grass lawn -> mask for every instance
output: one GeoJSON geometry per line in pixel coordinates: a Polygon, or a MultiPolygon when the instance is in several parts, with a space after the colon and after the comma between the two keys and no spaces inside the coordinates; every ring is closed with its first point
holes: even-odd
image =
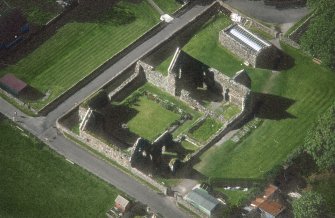
{"type": "Polygon", "coordinates": [[[226,190],[223,188],[215,188],[216,191],[219,191],[223,193],[226,197],[225,199],[229,205],[234,206],[241,206],[242,203],[246,200],[247,200],[250,194],[250,190],[246,191],[238,190],[226,190]]]}
{"type": "Polygon", "coordinates": [[[140,136],[152,141],[167,129],[171,123],[179,119],[180,115],[168,110],[164,108],[159,104],[151,100],[144,96],[141,96],[138,101],[135,105],[131,106],[133,108],[137,110],[138,112],[135,117],[130,120],[127,124],[129,128],[129,130],[135,133],[140,136]]]}
{"type": "Polygon", "coordinates": [[[185,140],[184,139],[181,143],[182,147],[187,150],[194,151],[198,149],[199,147],[195,145],[194,144],[189,142],[185,140]]]}
{"type": "Polygon", "coordinates": [[[154,0],[155,3],[167,14],[171,14],[181,7],[182,5],[178,2],[175,0],[154,0]]]}
{"type": "Polygon", "coordinates": [[[233,104],[227,104],[225,105],[224,105],[220,107],[215,110],[215,113],[219,114],[223,114],[223,115],[225,119],[225,120],[229,120],[241,112],[241,109],[237,106],[233,104]]]}
{"type": "Polygon", "coordinates": [[[178,106],[177,107],[181,109],[192,116],[192,120],[188,120],[175,131],[173,133],[173,137],[175,137],[182,133],[184,133],[188,131],[192,126],[202,115],[201,113],[194,110],[189,107],[188,105],[181,101],[177,99],[173,96],[165,92],[154,86],[149,83],[148,83],[143,86],[143,89],[155,94],[156,94],[162,98],[167,100],[172,103],[173,103],[178,106]]]}
{"type": "Polygon", "coordinates": [[[221,124],[214,120],[210,118],[206,118],[205,122],[202,123],[198,128],[191,132],[190,133],[191,136],[195,139],[200,142],[204,142],[206,141],[215,133],[221,128],[222,124],[221,124]]]}
{"type": "MultiPolygon", "coordinates": [[[[313,63],[310,57],[305,56],[299,51],[282,44],[285,51],[295,59],[295,66],[292,68],[283,72],[269,75],[267,71],[248,74],[252,77],[252,83],[256,82],[256,90],[295,101],[285,111],[295,117],[292,118],[283,116],[278,119],[264,118],[264,122],[241,142],[237,143],[229,141],[220,146],[213,147],[201,156],[201,162],[194,167],[207,176],[215,178],[253,178],[260,179],[264,178],[265,173],[272,169],[276,165],[281,164],[292,151],[295,148],[303,143],[307,131],[320,114],[327,110],[334,100],[335,90],[335,74],[331,70],[313,63]],[[258,80],[265,82],[263,86],[258,80]]],[[[267,110],[273,114],[282,114],[279,110],[281,109],[269,104],[267,110]]]]}
{"type": "Polygon", "coordinates": [[[53,152],[45,145],[35,139],[29,138],[20,131],[11,125],[8,120],[2,120],[0,119],[0,189],[0,217],[96,217],[105,217],[105,213],[113,204],[118,191],[114,188],[76,165],[72,165],[63,158],[53,152]]]}
{"type": "Polygon", "coordinates": [[[61,6],[55,1],[51,0],[6,0],[7,3],[12,7],[20,8],[27,17],[28,21],[30,22],[38,25],[42,25],[46,23],[51,19],[58,14],[63,10],[61,6]]]}
{"type": "Polygon", "coordinates": [[[15,65],[5,68],[0,71],[0,76],[8,72],[13,73],[43,93],[50,93],[49,98],[32,103],[31,106],[36,109],[40,109],[94,70],[108,59],[120,51],[157,23],[158,19],[158,15],[150,5],[145,1],[136,4],[125,1],[121,1],[118,5],[115,14],[119,17],[112,17],[102,21],[78,22],[71,22],[59,29],[55,35],[37,49],[15,65]],[[117,24],[119,22],[125,22],[121,25],[117,24]],[[128,21],[128,16],[132,17],[128,21]]]}
{"type": "Polygon", "coordinates": [[[183,48],[183,50],[195,58],[212,67],[217,69],[223,73],[229,76],[233,76],[236,72],[245,66],[241,67],[242,61],[237,60],[233,54],[228,51],[220,44],[219,39],[219,32],[231,24],[231,20],[226,15],[220,14],[214,17],[210,20],[207,23],[183,48]]]}

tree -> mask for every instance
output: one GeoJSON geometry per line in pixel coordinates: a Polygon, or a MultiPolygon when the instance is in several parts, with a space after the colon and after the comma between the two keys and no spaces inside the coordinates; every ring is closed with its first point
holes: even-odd
{"type": "Polygon", "coordinates": [[[295,218],[311,218],[311,217],[315,218],[319,218],[324,217],[325,213],[326,213],[325,208],[325,202],[321,195],[319,193],[313,192],[307,192],[302,195],[302,197],[298,199],[293,201],[293,210],[295,218]]]}
{"type": "Polygon", "coordinates": [[[335,167],[335,102],[323,115],[319,117],[318,121],[316,123],[308,133],[305,139],[305,148],[308,154],[312,156],[317,165],[321,170],[332,169],[335,167]]]}
{"type": "Polygon", "coordinates": [[[307,30],[301,39],[301,45],[303,49],[307,51],[312,55],[316,57],[321,59],[326,65],[334,67],[335,65],[335,36],[334,38],[335,30],[335,26],[331,24],[335,22],[335,0],[309,0],[308,5],[315,10],[314,16],[311,20],[310,24],[307,30]]]}

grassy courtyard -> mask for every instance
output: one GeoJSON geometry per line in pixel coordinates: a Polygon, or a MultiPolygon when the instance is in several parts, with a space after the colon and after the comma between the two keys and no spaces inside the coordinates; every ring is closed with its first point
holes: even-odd
{"type": "Polygon", "coordinates": [[[143,96],[138,99],[135,105],[131,106],[138,112],[135,117],[130,120],[127,124],[130,130],[140,136],[152,141],[157,138],[159,134],[163,133],[170,124],[180,118],[180,115],[168,110],[164,108],[160,105],[152,100],[149,100],[147,97],[143,96]]]}
{"type": "Polygon", "coordinates": [[[294,148],[302,144],[307,131],[311,126],[317,117],[325,111],[331,105],[334,100],[335,88],[335,73],[328,69],[313,63],[310,57],[304,55],[299,51],[282,44],[286,53],[295,58],[295,64],[293,68],[276,74],[272,74],[267,71],[251,71],[250,75],[252,79],[252,83],[256,83],[256,86],[252,85],[254,90],[260,92],[265,93],[262,98],[266,103],[262,106],[262,110],[258,115],[264,122],[242,141],[237,143],[229,141],[220,146],[216,146],[208,150],[205,154],[201,156],[201,162],[195,166],[196,169],[207,176],[215,178],[263,179],[266,173],[275,166],[282,163],[294,148]]]}
{"type": "Polygon", "coordinates": [[[206,120],[197,128],[191,132],[190,133],[191,136],[195,139],[200,142],[205,142],[214,134],[221,128],[222,124],[219,123],[215,120],[210,118],[206,118],[206,120]]]}
{"type": "Polygon", "coordinates": [[[145,1],[138,3],[131,3],[128,1],[120,1],[117,5],[97,19],[85,18],[88,20],[80,21],[73,21],[60,28],[57,33],[33,52],[15,64],[0,71],[0,77],[8,72],[13,73],[23,80],[43,93],[47,94],[47,98],[31,103],[31,106],[36,109],[40,109],[83,78],[89,74],[100,65],[120,51],[153,26],[159,21],[159,16],[149,4],[145,1]]]}
{"type": "Polygon", "coordinates": [[[27,135],[11,125],[9,121],[0,117],[0,187],[0,217],[59,217],[105,217],[105,212],[113,206],[114,200],[117,194],[117,190],[88,172],[75,165],[72,165],[63,158],[51,151],[47,146],[36,140],[28,137],[27,135]]]}

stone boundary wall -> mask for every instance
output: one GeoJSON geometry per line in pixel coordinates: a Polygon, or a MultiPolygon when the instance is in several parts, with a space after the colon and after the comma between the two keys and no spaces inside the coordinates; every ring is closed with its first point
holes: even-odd
{"type": "Polygon", "coordinates": [[[138,177],[142,179],[153,186],[159,190],[163,193],[167,193],[167,187],[159,183],[152,178],[146,175],[140,171],[135,168],[132,168],[129,161],[129,155],[126,154],[120,151],[109,146],[95,137],[94,137],[87,132],[85,131],[81,131],[80,136],[77,135],[65,127],[64,127],[57,119],[56,126],[60,131],[69,135],[80,141],[110,159],[117,162],[118,164],[128,170],[133,174],[138,177]]]}
{"type": "MultiPolygon", "coordinates": [[[[44,116],[54,109],[62,102],[72,95],[84,86],[90,82],[122,58],[128,53],[135,48],[154,35],[162,29],[167,25],[164,21],[161,21],[141,36],[128,46],[112,57],[104,63],[98,67],[91,73],[79,81],[70,88],[57,97],[56,99],[38,111],[39,115],[44,116]]],[[[188,26],[193,25],[200,19],[208,16],[213,14],[213,11],[216,11],[219,5],[217,2],[214,2],[207,10],[192,19],[187,25],[188,26]]],[[[182,27],[175,32],[171,37],[176,35],[186,27],[182,27]]],[[[111,81],[108,81],[101,87],[105,87],[111,81]]],[[[120,71],[117,76],[123,73],[123,71],[120,71]]],[[[143,54],[143,56],[150,54],[149,53],[143,54]]],[[[180,9],[183,10],[184,8],[180,9]]]]}
{"type": "Polygon", "coordinates": [[[231,28],[234,24],[229,26],[223,30],[220,31],[219,36],[219,41],[221,45],[225,47],[240,58],[247,61],[255,68],[256,62],[257,53],[253,50],[247,46],[242,43],[238,41],[234,38],[227,34],[226,31],[231,28]]]}
{"type": "Polygon", "coordinates": [[[154,35],[167,25],[166,24],[165,22],[161,21],[134,41],[128,46],[113,56],[105,62],[99,66],[89,74],[80,80],[70,88],[69,89],[65,91],[54,100],[38,111],[39,115],[45,115],[47,114],[54,109],[62,102],[72,95],[84,86],[100,75],[102,73],[112,66],[114,64],[121,59],[132,50],[154,35]]]}
{"type": "Polygon", "coordinates": [[[287,37],[283,36],[281,36],[280,39],[281,42],[283,42],[288,45],[294,48],[298,49],[302,48],[301,47],[299,44],[292,40],[287,37]]]}
{"type": "Polygon", "coordinates": [[[312,13],[308,18],[304,20],[304,22],[299,25],[295,30],[290,33],[287,37],[288,38],[291,40],[292,40],[298,44],[297,39],[299,39],[301,36],[306,30],[310,23],[310,22],[314,15],[314,13],[312,13]]]}
{"type": "Polygon", "coordinates": [[[279,31],[276,30],[267,26],[252,18],[247,16],[239,11],[237,10],[220,0],[219,2],[221,6],[224,10],[223,11],[226,15],[230,16],[231,13],[235,13],[241,16],[244,21],[244,24],[246,24],[249,22],[251,22],[249,27],[253,27],[258,29],[276,38],[278,37],[279,31]]]}

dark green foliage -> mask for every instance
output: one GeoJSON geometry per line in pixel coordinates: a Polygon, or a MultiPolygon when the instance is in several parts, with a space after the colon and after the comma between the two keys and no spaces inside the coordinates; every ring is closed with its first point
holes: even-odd
{"type": "Polygon", "coordinates": [[[318,167],[322,170],[328,169],[332,169],[335,165],[335,107],[334,103],[318,120],[317,122],[308,133],[305,140],[305,148],[308,154],[312,156],[316,163],[318,167]]]}
{"type": "Polygon", "coordinates": [[[131,9],[124,6],[121,6],[117,5],[113,7],[111,11],[106,11],[106,12],[100,19],[101,22],[105,23],[109,23],[115,25],[125,25],[131,23],[136,20],[136,16],[134,12],[131,9]]]}
{"type": "Polygon", "coordinates": [[[294,201],[293,202],[293,208],[294,216],[297,218],[311,218],[311,217],[315,218],[319,218],[324,217],[325,213],[325,202],[321,195],[319,193],[313,192],[305,192],[301,198],[294,201]]]}
{"type": "Polygon", "coordinates": [[[331,0],[323,0],[319,1],[315,0],[309,0],[309,6],[315,9],[315,15],[310,24],[307,31],[304,35],[301,40],[301,44],[304,50],[308,51],[312,55],[316,57],[321,59],[326,65],[334,67],[335,65],[335,26],[331,24],[335,23],[335,1],[331,0]]]}

